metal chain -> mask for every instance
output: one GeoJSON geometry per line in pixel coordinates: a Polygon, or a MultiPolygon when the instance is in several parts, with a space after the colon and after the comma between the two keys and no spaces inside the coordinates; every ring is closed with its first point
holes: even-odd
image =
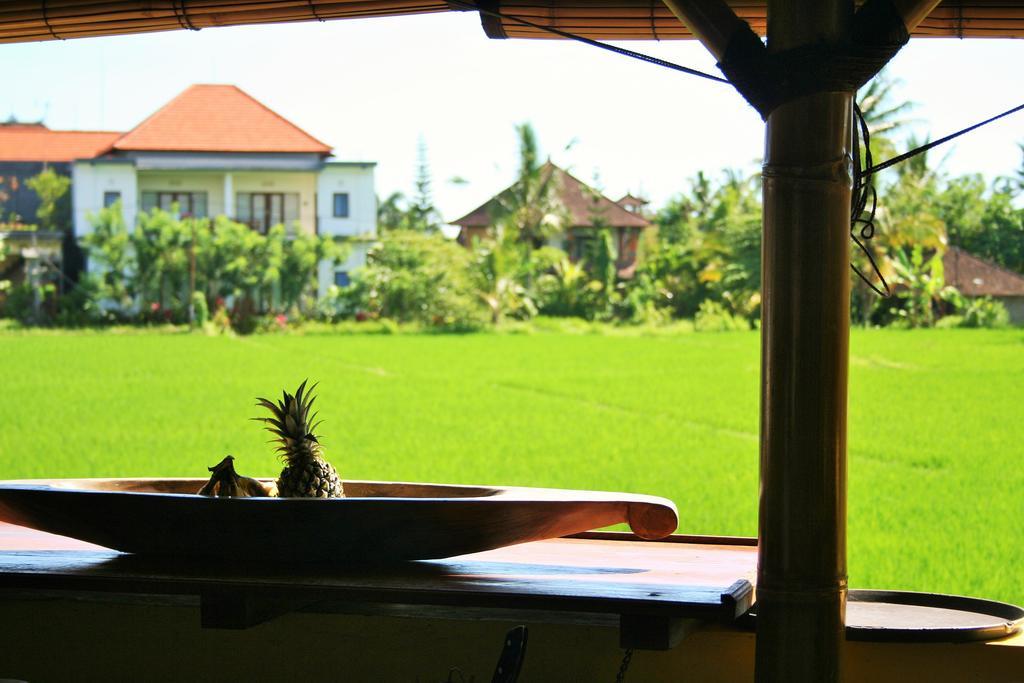
{"type": "Polygon", "coordinates": [[[617,674],[615,679],[615,683],[623,683],[627,671],[630,665],[634,650],[630,648],[625,651],[625,652],[617,674]]]}

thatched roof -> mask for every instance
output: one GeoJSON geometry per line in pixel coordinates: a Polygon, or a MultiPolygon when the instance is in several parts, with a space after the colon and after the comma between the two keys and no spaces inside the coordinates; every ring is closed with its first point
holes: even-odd
{"type": "MultiPolygon", "coordinates": [[[[451,11],[465,6],[440,0],[111,0],[11,0],[0,4],[0,42],[24,42],[185,29],[194,30],[222,26],[372,17],[451,11]]],[[[487,8],[598,40],[657,40],[693,38],[689,30],[658,0],[487,0],[487,8]]],[[[915,36],[978,37],[1024,37],[1024,0],[944,0],[913,32],[915,36]]],[[[553,38],[551,34],[504,19],[484,16],[481,20],[486,34],[493,38],[553,38]]],[[[762,36],[766,30],[766,0],[728,0],[728,4],[762,36]]]]}

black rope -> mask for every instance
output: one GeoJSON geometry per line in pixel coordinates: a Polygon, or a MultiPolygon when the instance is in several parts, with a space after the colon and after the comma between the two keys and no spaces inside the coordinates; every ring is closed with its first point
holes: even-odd
{"type": "Polygon", "coordinates": [[[633,648],[629,648],[625,652],[615,679],[615,683],[624,683],[626,673],[630,665],[634,652],[633,648]]]}
{"type": "MultiPolygon", "coordinates": [[[[855,124],[854,185],[851,212],[851,238],[868,260],[884,289],[878,287],[851,262],[851,268],[874,292],[883,297],[891,296],[891,291],[868,245],[875,236],[876,228],[877,192],[870,178],[881,171],[995,121],[1024,109],[1022,104],[983,121],[874,165],[870,149],[870,132],[860,108],[854,103],[855,124]],[[862,144],[864,151],[864,161],[862,165],[859,148],[862,144]]],[[[644,54],[581,36],[550,26],[537,23],[463,0],[447,0],[451,5],[492,17],[509,21],[652,64],[717,82],[735,85],[728,79],[644,54]]],[[[886,24],[873,13],[891,9],[891,3],[879,2],[865,4],[875,12],[862,12],[865,23],[875,27],[886,24]]],[[[896,49],[907,41],[893,38],[890,45],[860,47],[868,50],[881,49],[896,49]]],[[[657,39],[654,22],[654,11],[652,3],[651,14],[652,31],[657,39]]],[[[754,35],[758,47],[764,49],[758,38],[754,35]]]]}
{"type": "Polygon", "coordinates": [[[868,127],[860,108],[854,104],[855,126],[854,185],[851,218],[851,238],[868,260],[874,273],[878,276],[884,291],[877,286],[851,262],[851,268],[873,291],[883,297],[891,297],[891,291],[867,243],[876,235],[875,217],[877,206],[877,193],[871,180],[872,176],[895,165],[988,124],[1024,109],[1024,103],[985,120],[933,141],[917,147],[874,166],[870,148],[870,135],[868,127]],[[864,148],[864,162],[861,166],[858,139],[864,148]]]}
{"type": "Polygon", "coordinates": [[[49,21],[47,9],[47,0],[42,0],[41,5],[42,19],[51,36],[58,40],[64,40],[66,39],[56,33],[49,21]]]}
{"type": "Polygon", "coordinates": [[[891,290],[880,269],[868,244],[875,236],[876,227],[874,222],[877,206],[877,193],[870,178],[870,174],[863,170],[872,168],[872,154],[870,148],[870,132],[860,107],[854,102],[854,180],[851,215],[850,237],[868,260],[874,273],[878,276],[884,291],[877,286],[851,261],[851,268],[875,293],[884,298],[891,296],[891,290]],[[864,163],[862,168],[860,153],[861,144],[864,149],[864,163]]]}
{"type": "Polygon", "coordinates": [[[872,175],[954,139],[988,124],[1024,109],[1024,102],[1006,111],[975,124],[899,155],[877,165],[872,165],[868,163],[866,168],[862,172],[864,176],[872,175]]]}
{"type": "Polygon", "coordinates": [[[575,34],[550,26],[535,23],[521,17],[511,15],[495,10],[484,8],[477,4],[460,0],[449,0],[449,4],[469,10],[475,10],[481,14],[511,21],[532,28],[544,31],[585,44],[666,68],[714,81],[729,84],[726,78],[721,77],[642,53],[637,52],[575,34]]]}
{"type": "Polygon", "coordinates": [[[315,19],[320,22],[324,22],[326,20],[318,14],[316,6],[313,0],[307,0],[312,14],[315,19]]]}
{"type": "Polygon", "coordinates": [[[177,0],[172,3],[172,8],[175,14],[175,18],[179,21],[179,25],[186,30],[199,31],[199,29],[192,22],[187,12],[186,5],[185,6],[186,0],[177,0]],[[180,11],[179,8],[179,2],[180,4],[180,11]]]}

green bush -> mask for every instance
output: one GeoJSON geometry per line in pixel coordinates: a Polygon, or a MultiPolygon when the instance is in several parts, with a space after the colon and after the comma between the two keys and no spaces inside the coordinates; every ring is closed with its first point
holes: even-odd
{"type": "Polygon", "coordinates": [[[27,283],[16,284],[6,288],[6,295],[2,311],[4,317],[15,319],[23,323],[32,323],[33,313],[34,291],[32,286],[27,283]]]}
{"type": "Polygon", "coordinates": [[[59,298],[55,320],[56,324],[65,327],[80,327],[96,325],[108,322],[116,322],[114,317],[110,312],[103,310],[102,303],[104,292],[102,282],[96,277],[90,274],[83,274],[72,289],[59,298]]]}
{"type": "Polygon", "coordinates": [[[370,250],[365,267],[356,272],[351,295],[357,319],[367,318],[376,319],[389,318],[399,323],[419,323],[429,328],[447,331],[470,331],[486,325],[490,317],[490,311],[472,283],[471,252],[437,234],[427,234],[405,231],[394,231],[386,234],[380,243],[370,250]]]}
{"type": "Polygon", "coordinates": [[[345,256],[343,247],[327,237],[299,234],[291,236],[283,225],[272,226],[265,235],[221,215],[213,219],[177,219],[173,213],[157,209],[139,215],[137,227],[129,233],[118,203],[89,217],[94,229],[84,240],[94,264],[98,265],[105,302],[122,316],[134,316],[148,321],[187,320],[186,310],[190,302],[195,310],[198,299],[190,294],[191,271],[194,262],[195,291],[205,298],[206,318],[212,303],[231,299],[235,302],[231,315],[236,330],[253,330],[257,324],[249,318],[265,313],[275,314],[287,311],[312,312],[317,284],[318,266],[321,261],[336,262],[345,256]]]}
{"type": "Polygon", "coordinates": [[[961,327],[963,327],[963,316],[959,315],[946,315],[938,320],[935,325],[935,329],[951,329],[961,327]]]}
{"type": "Polygon", "coordinates": [[[694,320],[694,327],[696,331],[703,332],[748,331],[752,328],[749,321],[741,316],[732,313],[721,303],[710,300],[704,300],[700,305],[694,320]]]}
{"type": "Polygon", "coordinates": [[[583,262],[571,263],[567,257],[555,265],[553,272],[544,274],[537,279],[535,284],[536,296],[539,312],[544,315],[562,317],[575,317],[593,320],[608,309],[608,300],[603,283],[591,278],[583,262]]]}
{"type": "Polygon", "coordinates": [[[196,291],[192,293],[191,301],[194,315],[193,321],[196,326],[200,327],[204,327],[209,320],[209,310],[205,295],[201,291],[196,291]]]}
{"type": "Polygon", "coordinates": [[[996,328],[1007,327],[1010,322],[1008,311],[1002,303],[987,296],[970,300],[963,312],[962,326],[970,328],[996,328]]]}

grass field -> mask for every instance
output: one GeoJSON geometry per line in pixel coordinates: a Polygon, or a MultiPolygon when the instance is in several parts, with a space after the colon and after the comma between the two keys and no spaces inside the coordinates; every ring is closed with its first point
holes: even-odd
{"type": "MultiPolygon", "coordinates": [[[[207,467],[232,452],[242,473],[273,476],[279,469],[254,416],[254,396],[274,394],[308,377],[319,380],[325,451],[347,478],[529,485],[633,491],[668,496],[679,505],[681,533],[756,534],[757,476],[758,334],[696,334],[654,337],[555,334],[438,336],[431,335],[202,337],[198,335],[10,332],[0,334],[4,387],[0,395],[0,477],[131,476],[204,476],[207,467]]],[[[851,585],[963,593],[1024,603],[1024,331],[854,331],[851,345],[849,456],[849,558],[851,585]]]]}

